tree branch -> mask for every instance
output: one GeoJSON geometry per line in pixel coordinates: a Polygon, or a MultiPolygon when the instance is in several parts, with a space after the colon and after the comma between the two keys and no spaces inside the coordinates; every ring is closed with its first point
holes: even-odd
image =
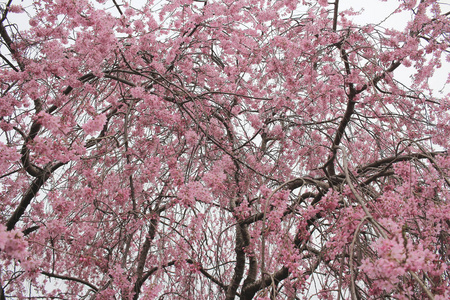
{"type": "MultiPolygon", "coordinates": [[[[207,278],[225,290],[229,287],[213,276],[208,273],[202,266],[199,266],[198,270],[207,278]]],[[[188,264],[193,264],[197,265],[198,263],[193,261],[192,259],[187,259],[186,262],[190,263],[188,264]]]]}
{"type": "Polygon", "coordinates": [[[3,20],[0,24],[0,35],[5,42],[7,47],[11,54],[17,61],[18,64],[21,71],[24,71],[25,68],[23,63],[18,59],[16,50],[14,49],[13,42],[10,37],[3,24],[3,20]]]}
{"type": "MultiPolygon", "coordinates": [[[[355,90],[353,83],[349,83],[349,90],[347,106],[346,110],[337,130],[332,146],[332,153],[329,159],[322,168],[326,171],[327,176],[332,177],[335,173],[334,162],[336,154],[336,147],[340,145],[343,136],[347,126],[350,121],[351,117],[354,112],[356,102],[354,100],[355,96],[360,93],[364,91],[368,88],[368,84],[364,84],[359,90],[355,90]]],[[[374,85],[380,81],[385,78],[386,74],[394,71],[400,64],[399,60],[398,62],[392,62],[389,68],[379,75],[374,77],[371,83],[374,85]]],[[[341,51],[341,55],[344,62],[347,75],[351,74],[347,53],[343,49],[341,43],[338,47],[341,51]]]]}
{"type": "Polygon", "coordinates": [[[412,159],[427,159],[430,157],[428,156],[433,156],[443,154],[447,154],[446,151],[435,151],[437,152],[421,153],[412,153],[407,155],[395,156],[388,157],[363,166],[359,168],[357,168],[357,173],[361,174],[384,165],[390,165],[396,162],[404,161],[408,161],[412,159]]]}
{"type": "Polygon", "coordinates": [[[26,209],[31,202],[31,200],[35,197],[37,193],[53,172],[65,163],[58,163],[51,167],[50,166],[45,168],[45,172],[36,178],[34,179],[32,183],[23,196],[21,201],[11,217],[9,219],[6,224],[7,230],[9,231],[13,229],[24,213],[26,209]]]}
{"type": "Polygon", "coordinates": [[[333,31],[336,32],[337,28],[338,11],[339,4],[339,0],[335,0],[334,5],[333,23],[333,31]]]}
{"type": "Polygon", "coordinates": [[[233,277],[227,289],[226,294],[226,300],[234,300],[236,295],[237,290],[241,281],[243,277],[245,266],[245,253],[244,249],[245,245],[244,243],[242,230],[241,226],[245,226],[247,225],[236,224],[236,236],[235,240],[236,246],[235,245],[236,260],[233,277]]]}
{"type": "Polygon", "coordinates": [[[139,255],[138,264],[136,271],[136,275],[135,294],[133,299],[137,300],[139,296],[140,292],[140,289],[143,283],[148,277],[146,277],[143,281],[143,269],[144,269],[149,250],[150,250],[151,242],[154,238],[156,233],[157,223],[158,222],[155,218],[151,218],[150,225],[149,229],[148,234],[145,239],[143,246],[139,255]]]}
{"type": "Polygon", "coordinates": [[[78,282],[88,286],[92,289],[97,292],[98,290],[98,288],[92,284],[84,280],[78,278],[67,276],[60,275],[43,271],[41,273],[46,276],[60,279],[72,281],[78,282]]]}
{"type": "Polygon", "coordinates": [[[122,14],[123,16],[123,13],[120,7],[116,1],[117,0],[113,0],[113,2],[117,9],[121,16],[122,14]]]}

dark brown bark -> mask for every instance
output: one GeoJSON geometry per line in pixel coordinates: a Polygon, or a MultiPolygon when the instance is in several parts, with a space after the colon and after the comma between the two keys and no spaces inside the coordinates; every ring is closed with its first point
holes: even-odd
{"type": "Polygon", "coordinates": [[[234,274],[232,278],[231,282],[227,289],[226,294],[226,300],[234,300],[236,295],[237,290],[243,277],[245,266],[245,258],[244,245],[245,247],[244,240],[242,231],[243,229],[241,227],[246,225],[236,225],[236,245],[235,249],[236,257],[236,262],[234,270],[234,274]]]}
{"type": "Polygon", "coordinates": [[[31,201],[36,195],[40,189],[54,171],[60,167],[64,165],[64,163],[56,163],[53,167],[49,167],[42,175],[34,179],[30,186],[25,193],[22,198],[18,206],[11,217],[9,219],[6,224],[7,230],[9,231],[13,229],[24,213],[31,201]]]}

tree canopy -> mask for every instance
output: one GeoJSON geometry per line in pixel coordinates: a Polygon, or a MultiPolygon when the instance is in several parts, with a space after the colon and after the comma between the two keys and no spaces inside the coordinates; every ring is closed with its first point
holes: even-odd
{"type": "Polygon", "coordinates": [[[388,1],[398,6],[387,19],[408,15],[408,21],[393,29],[384,22],[363,24],[352,22],[354,14],[374,13],[343,9],[342,1],[282,0],[189,0],[125,2],[117,0],[11,0],[1,3],[0,90],[0,299],[136,299],[449,299],[450,225],[450,138],[450,100],[447,87],[440,90],[430,86],[435,72],[449,61],[449,7],[435,0],[388,1]]]}

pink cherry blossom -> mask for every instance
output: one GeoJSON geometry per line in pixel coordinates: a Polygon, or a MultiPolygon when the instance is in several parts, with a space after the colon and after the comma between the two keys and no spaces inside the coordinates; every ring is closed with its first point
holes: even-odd
{"type": "Polygon", "coordinates": [[[106,121],[106,116],[105,114],[101,114],[96,116],[95,117],[84,124],[82,126],[83,129],[87,134],[92,135],[102,130],[103,127],[106,121]]]}
{"type": "Polygon", "coordinates": [[[393,7],[376,23],[356,19],[373,15],[368,2],[360,1],[366,10],[344,8],[345,1],[177,0],[159,1],[45,0],[19,4],[13,1],[3,4],[1,16],[0,119],[0,293],[4,298],[160,299],[449,299],[450,165],[450,100],[447,86],[450,21],[443,1],[379,1],[380,8],[393,7]]]}

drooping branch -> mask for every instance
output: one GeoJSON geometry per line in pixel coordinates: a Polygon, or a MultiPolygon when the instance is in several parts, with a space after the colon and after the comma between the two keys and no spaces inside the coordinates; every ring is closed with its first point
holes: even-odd
{"type": "MultiPolygon", "coordinates": [[[[378,232],[383,238],[387,238],[386,229],[382,227],[372,215],[369,210],[365,203],[364,199],[362,197],[358,192],[354,186],[351,179],[351,175],[348,169],[348,164],[346,151],[341,147],[337,147],[342,151],[343,155],[343,165],[344,171],[346,178],[346,180],[356,200],[363,210],[366,216],[368,221],[376,228],[378,232]]],[[[423,282],[417,275],[415,271],[409,270],[407,271],[421,287],[428,297],[429,299],[434,300],[435,298],[434,296],[428,288],[423,282]]],[[[352,294],[352,299],[356,298],[353,292],[352,294]]],[[[395,260],[399,262],[397,258],[395,260]]],[[[354,292],[354,286],[352,291],[354,292]]]]}
{"type": "Polygon", "coordinates": [[[88,286],[93,290],[96,292],[99,290],[96,286],[82,279],[69,276],[60,275],[43,271],[41,273],[46,276],[60,279],[65,280],[72,281],[76,282],[81,283],[88,286]]]}
{"type": "MultiPolygon", "coordinates": [[[[271,276],[264,278],[264,280],[255,281],[253,274],[249,274],[242,287],[243,291],[241,294],[241,299],[252,299],[253,295],[259,290],[263,287],[267,287],[271,285],[275,281],[280,282],[289,276],[288,268],[284,267],[278,271],[271,276]]],[[[387,158],[364,166],[359,169],[362,174],[366,173],[366,172],[378,167],[387,165],[397,161],[401,161],[410,160],[416,158],[426,159],[428,156],[424,154],[420,153],[414,154],[387,158]]],[[[304,179],[300,180],[296,180],[292,181],[295,185],[289,185],[289,188],[295,188],[297,185],[301,187],[304,183],[304,179]]],[[[308,221],[308,225],[311,226],[311,224],[321,216],[318,214],[308,221]]],[[[299,246],[302,245],[301,239],[296,239],[295,243],[299,246]]],[[[258,217],[251,217],[252,221],[255,221],[255,219],[261,219],[262,215],[258,217]]],[[[441,154],[441,152],[437,153],[432,154],[441,154]]],[[[216,281],[210,279],[214,282],[216,281]]]]}

